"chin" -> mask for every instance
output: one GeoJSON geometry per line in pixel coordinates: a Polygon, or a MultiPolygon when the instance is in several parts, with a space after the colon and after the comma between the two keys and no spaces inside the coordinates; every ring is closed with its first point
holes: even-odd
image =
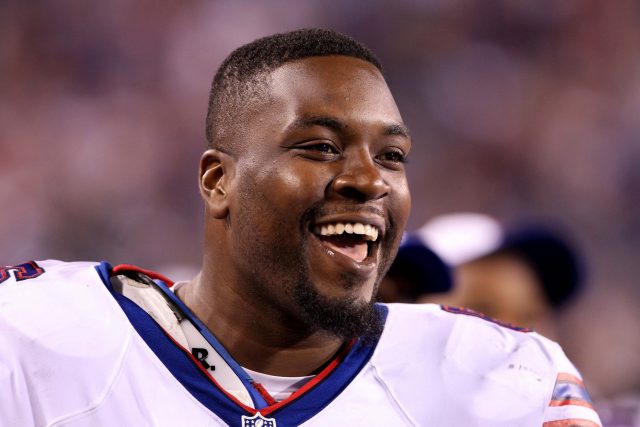
{"type": "Polygon", "coordinates": [[[345,340],[358,337],[375,339],[381,333],[383,324],[378,312],[375,310],[374,290],[378,287],[373,284],[363,283],[356,285],[348,282],[345,286],[334,286],[330,288],[332,292],[322,292],[309,282],[299,282],[294,289],[294,298],[302,313],[304,322],[313,330],[321,330],[345,340]]]}

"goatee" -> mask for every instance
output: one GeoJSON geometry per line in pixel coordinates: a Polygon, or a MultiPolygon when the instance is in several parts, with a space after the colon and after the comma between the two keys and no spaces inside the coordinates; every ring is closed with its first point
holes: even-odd
{"type": "Polygon", "coordinates": [[[309,283],[297,283],[294,289],[294,299],[302,310],[307,326],[313,329],[319,329],[331,335],[347,340],[358,337],[363,343],[373,343],[379,338],[384,327],[383,317],[376,307],[374,297],[368,302],[353,298],[337,298],[321,295],[309,283]]]}

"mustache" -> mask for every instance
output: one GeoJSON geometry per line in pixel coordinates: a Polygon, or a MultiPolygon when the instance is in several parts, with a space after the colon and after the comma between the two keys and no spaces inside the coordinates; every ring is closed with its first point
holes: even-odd
{"type": "Polygon", "coordinates": [[[354,204],[352,205],[329,206],[319,205],[313,206],[306,211],[303,215],[305,222],[309,222],[318,217],[325,216],[347,214],[357,214],[366,213],[376,215],[381,217],[387,219],[385,211],[375,206],[358,204],[354,204]]]}

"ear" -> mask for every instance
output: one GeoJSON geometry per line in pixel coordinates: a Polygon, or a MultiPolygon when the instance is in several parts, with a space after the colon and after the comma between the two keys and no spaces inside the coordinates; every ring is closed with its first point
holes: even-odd
{"type": "Polygon", "coordinates": [[[200,160],[199,183],[200,192],[208,211],[217,219],[223,219],[228,215],[229,203],[226,185],[228,180],[226,163],[227,157],[224,153],[214,149],[211,149],[204,152],[200,160]]]}

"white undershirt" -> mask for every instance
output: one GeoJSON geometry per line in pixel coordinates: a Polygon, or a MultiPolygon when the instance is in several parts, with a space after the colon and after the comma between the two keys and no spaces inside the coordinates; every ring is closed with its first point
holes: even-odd
{"type": "Polygon", "coordinates": [[[243,367],[243,368],[252,378],[256,382],[262,385],[273,398],[278,402],[287,398],[314,377],[314,375],[297,377],[288,377],[274,376],[253,371],[243,367]]]}

